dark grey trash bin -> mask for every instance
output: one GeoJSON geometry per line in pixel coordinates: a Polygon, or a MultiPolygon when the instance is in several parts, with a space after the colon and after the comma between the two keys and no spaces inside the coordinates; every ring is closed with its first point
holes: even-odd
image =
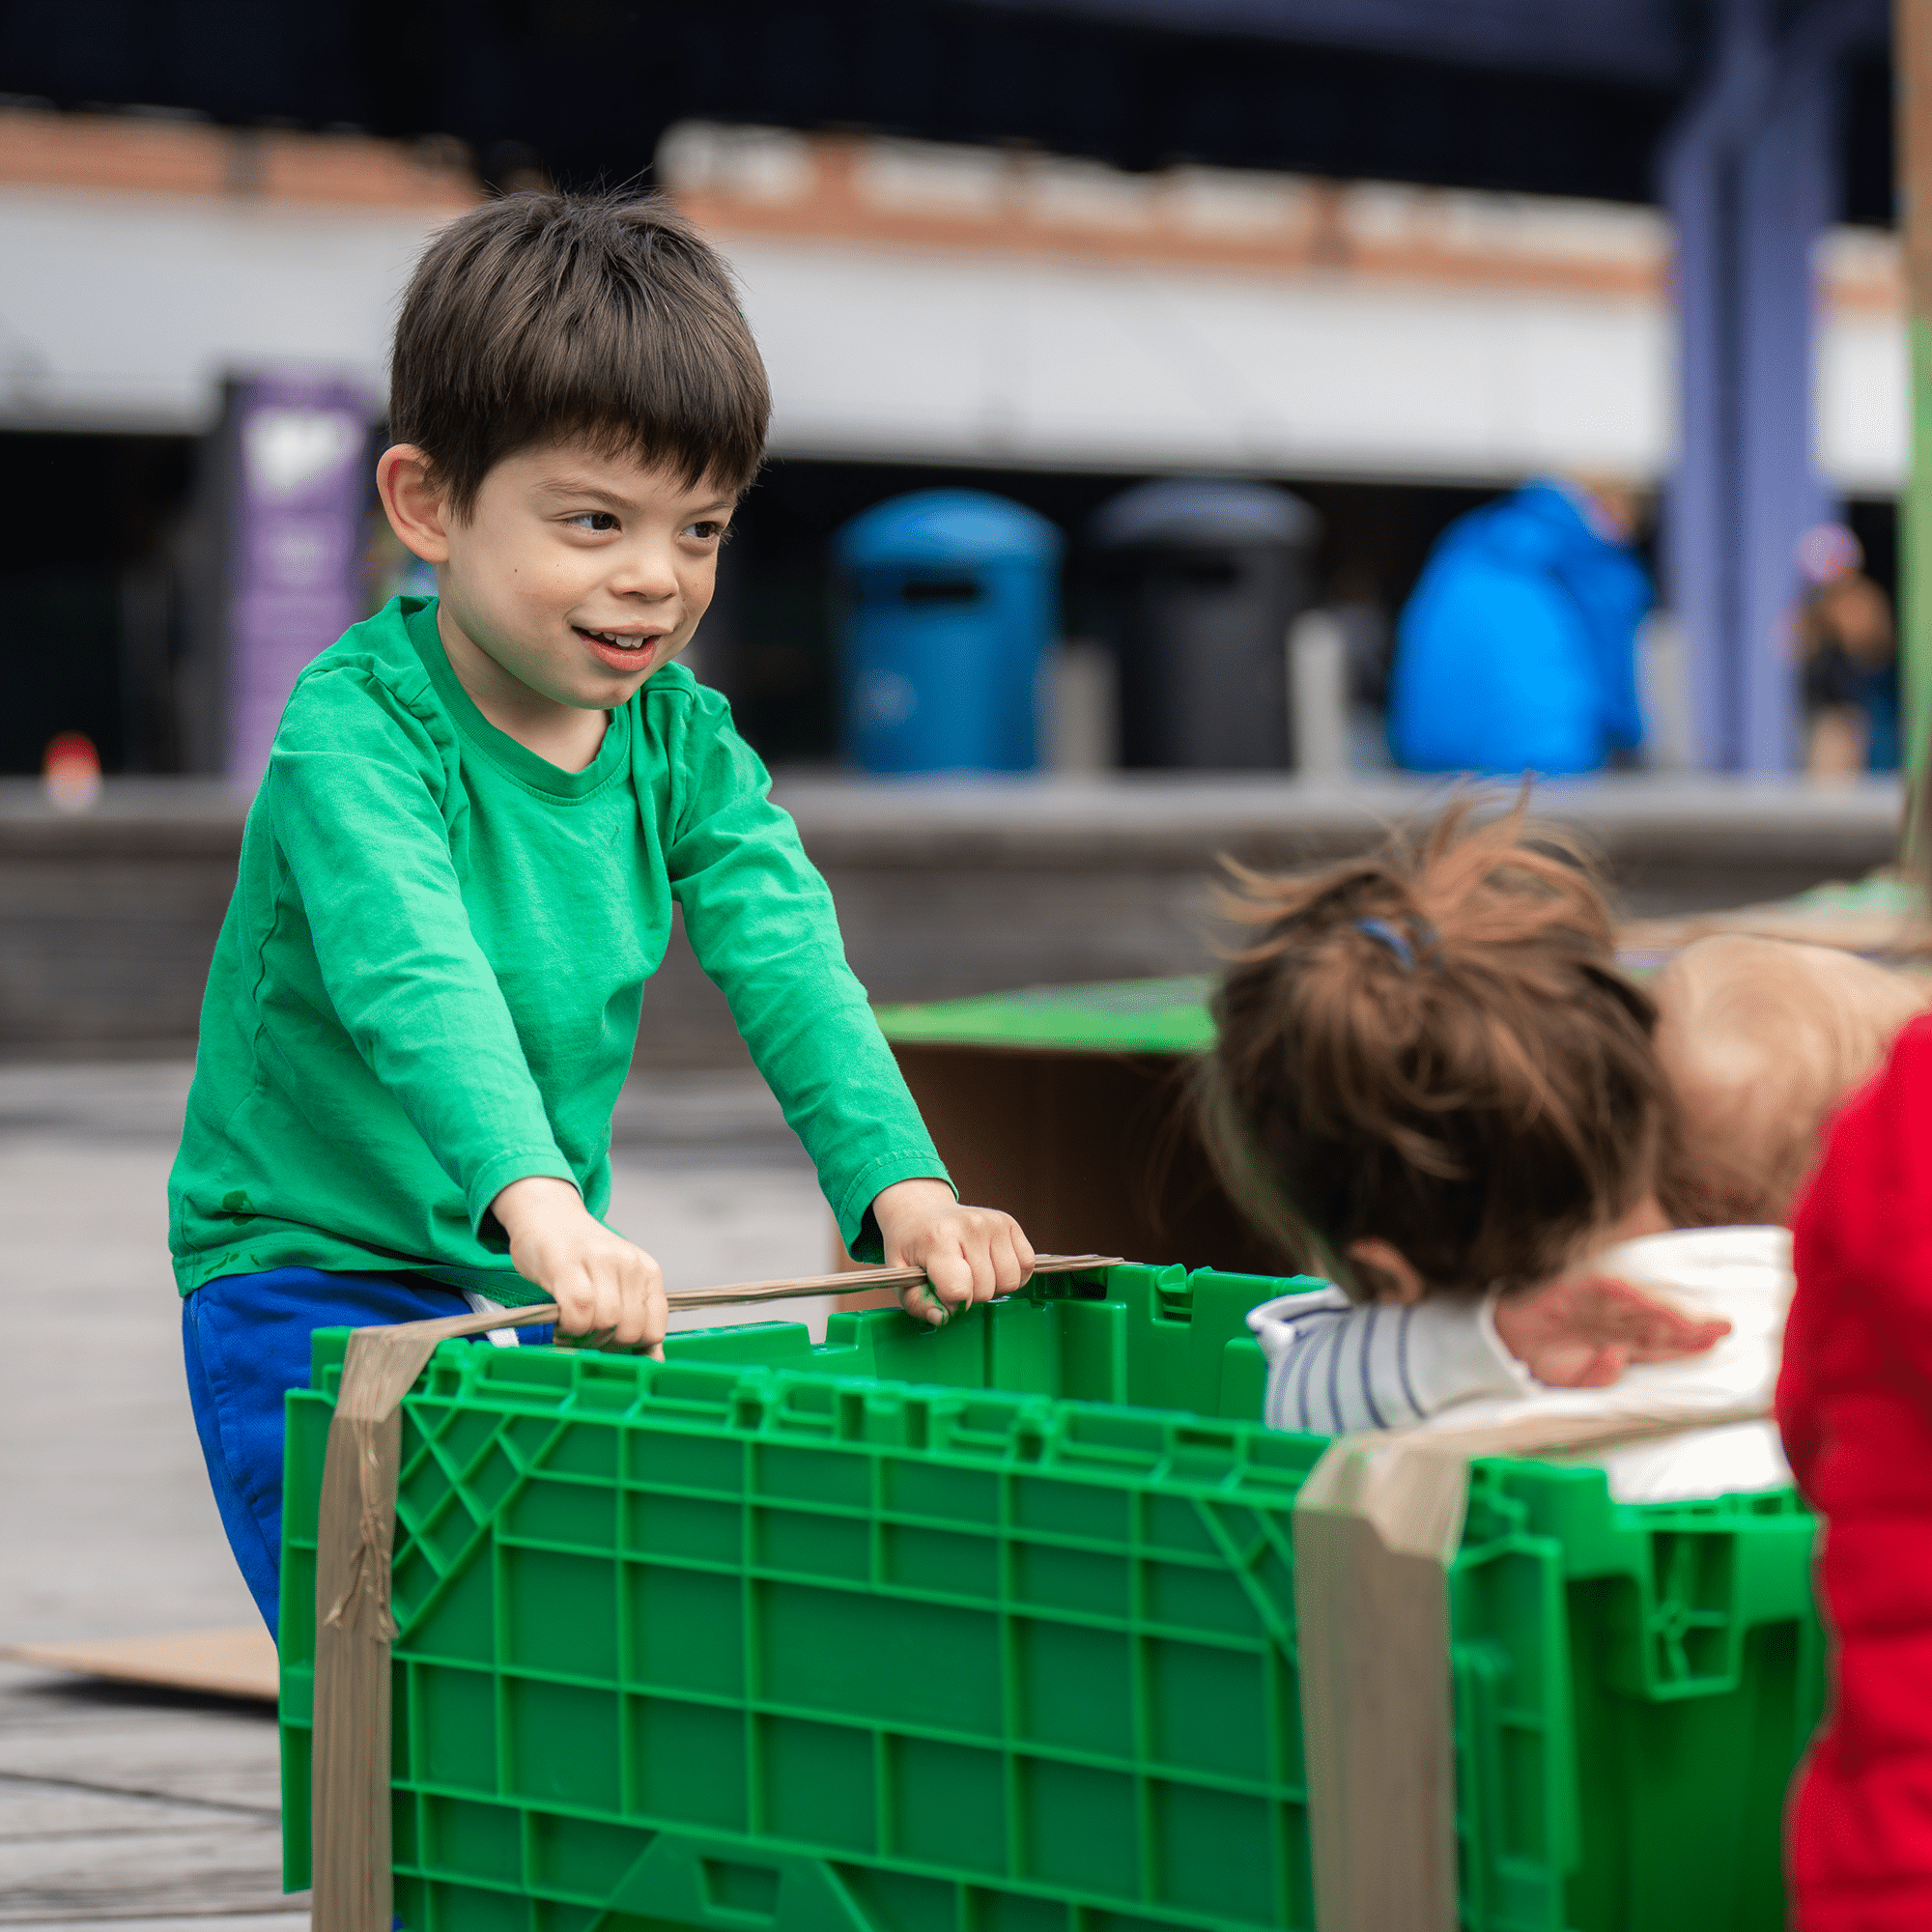
{"type": "Polygon", "coordinates": [[[1119,660],[1122,763],[1136,768],[1280,769],[1292,762],[1285,642],[1289,624],[1309,602],[1312,552],[1321,527],[1317,512],[1284,490],[1262,484],[1178,479],[1140,485],[1108,501],[1094,517],[1090,536],[1101,554],[1112,645],[1119,660]]]}

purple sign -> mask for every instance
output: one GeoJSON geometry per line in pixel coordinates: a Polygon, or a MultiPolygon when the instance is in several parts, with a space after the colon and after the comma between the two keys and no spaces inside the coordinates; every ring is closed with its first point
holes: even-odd
{"type": "Polygon", "coordinates": [[[233,392],[237,465],[230,639],[227,766],[230,775],[253,787],[264,770],[282,709],[302,668],[363,615],[361,524],[367,490],[364,463],[372,409],[366,393],[351,380],[267,375],[242,381],[233,392]]]}

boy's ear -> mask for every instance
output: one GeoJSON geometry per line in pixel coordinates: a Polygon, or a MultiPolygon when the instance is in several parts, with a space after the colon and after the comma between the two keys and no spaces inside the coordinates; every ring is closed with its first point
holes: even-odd
{"type": "Polygon", "coordinates": [[[385,514],[398,539],[416,556],[434,565],[448,561],[449,542],[443,494],[433,481],[427,455],[416,445],[397,444],[386,449],[378,461],[376,481],[385,514]]]}
{"type": "Polygon", "coordinates": [[[1392,1244],[1378,1237],[1362,1237],[1350,1243],[1344,1253],[1357,1271],[1366,1298],[1384,1304],[1411,1305],[1424,1299],[1428,1286],[1407,1259],[1392,1244]]]}

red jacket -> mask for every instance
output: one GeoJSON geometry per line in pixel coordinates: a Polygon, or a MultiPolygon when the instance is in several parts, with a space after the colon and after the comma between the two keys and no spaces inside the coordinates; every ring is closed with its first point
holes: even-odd
{"type": "Polygon", "coordinates": [[[1787,1455],[1801,1489],[1827,1523],[1817,1573],[1826,1618],[1837,1638],[1831,1707],[1794,1787],[1787,1843],[1795,1923],[1807,1932],[1923,1932],[1932,1927],[1932,1016],[1907,1027],[1878,1078],[1844,1106],[1830,1131],[1825,1157],[1794,1219],[1797,1289],[1787,1326],[1776,1407],[1787,1455]]]}

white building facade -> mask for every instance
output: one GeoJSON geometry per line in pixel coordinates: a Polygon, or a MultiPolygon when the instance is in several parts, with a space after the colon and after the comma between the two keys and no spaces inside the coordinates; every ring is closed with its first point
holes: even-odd
{"type": "MultiPolygon", "coordinates": [[[[796,457],[1494,483],[1551,469],[1655,482],[1669,471],[1675,440],[1668,228],[1654,210],[1185,168],[1145,177],[1021,153],[687,125],[667,137],[658,174],[732,260],[775,382],[774,450],[796,457]]],[[[242,367],[325,367],[356,375],[377,399],[399,290],[425,238],[472,195],[461,174],[371,142],[0,113],[0,429],[200,431],[213,420],[223,374],[242,367]]],[[[1889,236],[1845,230],[1820,249],[1816,460],[1827,482],[1847,495],[1892,495],[1907,468],[1907,380],[1896,251],[1889,236]]]]}

